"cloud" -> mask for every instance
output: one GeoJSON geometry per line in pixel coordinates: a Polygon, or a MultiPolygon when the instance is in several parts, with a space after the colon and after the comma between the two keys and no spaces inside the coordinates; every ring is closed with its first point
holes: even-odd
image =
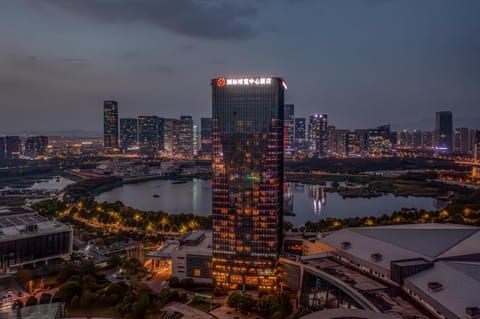
{"type": "Polygon", "coordinates": [[[87,17],[101,22],[118,23],[124,23],[140,21],[151,24],[175,33],[191,37],[214,39],[245,39],[255,37],[257,32],[244,20],[256,16],[258,10],[252,5],[247,5],[225,0],[219,1],[185,0],[82,0],[40,0],[46,3],[54,5],[75,14],[87,17]]]}

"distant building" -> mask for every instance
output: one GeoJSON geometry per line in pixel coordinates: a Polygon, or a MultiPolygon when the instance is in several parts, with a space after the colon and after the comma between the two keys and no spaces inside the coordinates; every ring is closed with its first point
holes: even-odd
{"type": "Polygon", "coordinates": [[[213,255],[212,270],[215,286],[224,289],[254,289],[271,291],[277,289],[276,264],[281,250],[283,231],[283,141],[284,131],[283,122],[285,81],[279,78],[235,78],[231,79],[222,77],[211,81],[212,92],[213,146],[212,212],[213,218],[213,255]]]}
{"type": "Polygon", "coordinates": [[[71,227],[59,222],[39,215],[32,209],[25,207],[4,207],[0,209],[0,273],[4,274],[10,272],[12,268],[20,267],[27,264],[38,263],[44,263],[51,259],[61,257],[67,257],[71,255],[73,242],[73,231],[71,227]]]}
{"type": "Polygon", "coordinates": [[[201,154],[206,156],[211,157],[212,152],[213,126],[213,119],[211,118],[201,118],[201,154]]]}
{"type": "Polygon", "coordinates": [[[422,148],[427,149],[429,149],[433,147],[433,133],[430,131],[422,131],[422,148]]]}
{"type": "Polygon", "coordinates": [[[315,146],[315,151],[318,157],[324,157],[327,146],[328,131],[327,130],[328,125],[327,120],[327,114],[315,114],[310,116],[309,121],[309,126],[308,130],[309,136],[309,140],[312,141],[315,146]]]}
{"type": "Polygon", "coordinates": [[[370,155],[379,156],[391,154],[392,148],[392,147],[391,143],[389,139],[386,139],[381,136],[370,136],[368,137],[367,148],[367,153],[370,155]]]}
{"type": "Polygon", "coordinates": [[[171,156],[173,155],[173,144],[175,137],[173,132],[174,124],[175,119],[167,119],[167,118],[163,120],[163,141],[164,145],[163,150],[166,155],[171,156]]]}
{"type": "Polygon", "coordinates": [[[200,148],[200,131],[198,125],[194,124],[193,127],[193,155],[197,156],[199,154],[200,148]]]}
{"type": "Polygon", "coordinates": [[[439,154],[449,155],[453,153],[453,125],[452,112],[448,111],[444,111],[440,112],[436,112],[436,116],[434,136],[434,145],[435,151],[439,154]]]}
{"type": "Polygon", "coordinates": [[[118,124],[119,126],[118,109],[118,101],[104,101],[104,147],[111,149],[119,149],[119,131],[118,124]]]}
{"type": "Polygon", "coordinates": [[[120,121],[120,147],[122,151],[127,151],[133,148],[138,147],[138,119],[134,118],[121,118],[120,121]]]}
{"type": "Polygon", "coordinates": [[[156,155],[159,148],[158,145],[159,138],[158,137],[158,116],[139,116],[138,119],[139,140],[139,144],[140,152],[146,155],[152,156],[156,155]]]}
{"type": "Polygon", "coordinates": [[[37,158],[35,157],[43,156],[41,157],[47,156],[48,146],[48,137],[46,136],[31,136],[33,137],[28,137],[25,143],[25,156],[32,158],[37,158]]]}
{"type": "Polygon", "coordinates": [[[349,139],[350,131],[345,129],[336,129],[334,135],[334,151],[337,155],[342,156],[348,156],[350,153],[349,145],[350,143],[349,139]]]}
{"type": "Polygon", "coordinates": [[[285,136],[284,137],[285,141],[284,150],[284,155],[286,159],[290,159],[294,157],[295,145],[294,137],[295,132],[294,113],[294,104],[284,104],[284,132],[285,136]]]}
{"type": "Polygon", "coordinates": [[[158,150],[161,151],[165,151],[165,119],[159,117],[158,120],[157,124],[158,130],[158,150]]]}
{"type": "Polygon", "coordinates": [[[6,136],[5,139],[5,153],[6,159],[18,159],[21,154],[21,141],[19,136],[6,136]]]}
{"type": "Polygon", "coordinates": [[[295,139],[299,139],[303,140],[306,139],[306,122],[305,118],[295,118],[295,139]]]}
{"type": "Polygon", "coordinates": [[[5,142],[5,138],[4,136],[0,136],[0,161],[5,159],[6,157],[5,142]]]}
{"type": "Polygon", "coordinates": [[[173,122],[172,133],[174,137],[172,145],[172,155],[176,157],[189,158],[193,157],[193,121],[191,116],[181,116],[180,119],[175,119],[173,122]]]}
{"type": "Polygon", "coordinates": [[[336,137],[335,135],[336,127],[332,125],[331,125],[327,127],[327,136],[326,153],[330,154],[334,154],[335,153],[336,143],[336,137]]]}
{"type": "Polygon", "coordinates": [[[456,128],[454,131],[453,151],[455,154],[462,155],[466,155],[470,154],[471,150],[471,136],[470,129],[466,128],[456,128]]]}

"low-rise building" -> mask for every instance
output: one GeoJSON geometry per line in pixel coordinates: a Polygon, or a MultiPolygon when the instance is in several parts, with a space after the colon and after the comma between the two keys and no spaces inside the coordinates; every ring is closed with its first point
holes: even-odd
{"type": "Polygon", "coordinates": [[[22,265],[43,262],[48,262],[50,259],[70,256],[72,252],[73,238],[73,231],[70,226],[40,215],[32,209],[27,207],[4,207],[0,209],[0,273],[8,273],[13,269],[22,265]]]}

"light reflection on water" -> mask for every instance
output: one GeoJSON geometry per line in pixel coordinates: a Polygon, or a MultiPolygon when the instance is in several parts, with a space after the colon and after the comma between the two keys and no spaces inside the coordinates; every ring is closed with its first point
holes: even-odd
{"type": "MultiPolygon", "coordinates": [[[[329,183],[325,185],[306,185],[298,183],[287,183],[285,187],[284,206],[294,212],[297,216],[286,216],[285,220],[291,221],[295,225],[300,225],[309,220],[313,221],[328,217],[335,217],[339,218],[389,215],[394,211],[403,208],[413,208],[430,210],[435,209],[434,199],[418,197],[396,197],[391,194],[374,198],[357,198],[343,199],[338,193],[325,193],[325,187],[332,187],[329,183]]],[[[112,202],[119,200],[128,206],[143,210],[150,210],[155,211],[162,210],[169,213],[192,213],[200,215],[207,215],[211,213],[211,203],[212,197],[210,181],[196,179],[185,183],[177,184],[169,180],[157,180],[134,184],[128,184],[97,196],[96,200],[101,202],[105,201],[112,202]],[[160,196],[157,198],[152,196],[155,194],[160,196]]]]}

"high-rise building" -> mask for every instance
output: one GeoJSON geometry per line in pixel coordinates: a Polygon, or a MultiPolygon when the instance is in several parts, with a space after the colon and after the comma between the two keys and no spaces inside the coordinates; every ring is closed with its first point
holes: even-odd
{"type": "Polygon", "coordinates": [[[454,140],[453,151],[455,154],[464,155],[470,154],[471,146],[471,137],[470,130],[467,128],[456,128],[454,131],[454,140]]]}
{"type": "Polygon", "coordinates": [[[33,158],[41,156],[47,156],[48,144],[48,137],[46,136],[31,136],[33,137],[28,137],[25,143],[25,156],[32,158],[33,158]]]}
{"type": "Polygon", "coordinates": [[[437,153],[447,155],[453,153],[453,125],[452,112],[448,111],[442,111],[440,112],[436,112],[436,118],[434,136],[434,148],[437,153]]]}
{"type": "Polygon", "coordinates": [[[157,154],[158,148],[158,140],[159,142],[158,133],[158,116],[138,116],[138,128],[139,144],[140,152],[144,154],[149,156],[153,156],[157,154]]]}
{"type": "Polygon", "coordinates": [[[111,149],[119,149],[119,131],[118,127],[119,123],[118,114],[118,101],[104,101],[104,147],[111,149]]]}
{"type": "Polygon", "coordinates": [[[126,151],[131,150],[138,147],[138,119],[134,118],[121,118],[120,121],[120,147],[122,151],[126,151]]]}
{"type": "Polygon", "coordinates": [[[309,140],[313,142],[315,146],[315,151],[318,157],[324,157],[327,146],[327,140],[328,136],[327,127],[328,127],[327,122],[327,114],[315,114],[310,116],[309,121],[309,127],[308,131],[309,135],[309,140]]]}
{"type": "Polygon", "coordinates": [[[294,140],[295,127],[294,118],[294,104],[284,104],[284,137],[285,141],[284,146],[284,154],[285,158],[289,159],[293,158],[294,154],[295,147],[294,140]]]}
{"type": "Polygon", "coordinates": [[[4,160],[6,156],[5,151],[5,138],[4,136],[0,136],[0,160],[4,160]]]}
{"type": "Polygon", "coordinates": [[[295,139],[302,139],[302,140],[306,139],[306,123],[305,118],[295,118],[295,139]]]}
{"type": "Polygon", "coordinates": [[[173,139],[172,148],[173,156],[185,158],[191,158],[193,155],[193,121],[191,116],[181,116],[180,119],[174,119],[173,124],[172,133],[174,137],[173,139]]]}
{"type": "Polygon", "coordinates": [[[336,154],[340,156],[348,156],[349,154],[349,139],[350,131],[346,129],[336,129],[334,132],[334,148],[333,148],[336,154]]]}
{"type": "Polygon", "coordinates": [[[427,148],[429,149],[433,147],[433,133],[430,131],[422,131],[422,148],[427,148]]]}
{"type": "Polygon", "coordinates": [[[213,119],[211,118],[201,118],[201,154],[207,156],[207,157],[211,157],[212,152],[213,124],[213,119]]]}
{"type": "Polygon", "coordinates": [[[213,248],[212,271],[215,286],[224,289],[251,288],[262,290],[272,290],[276,288],[276,280],[275,267],[282,244],[283,206],[283,123],[285,82],[279,78],[220,78],[212,80],[213,152],[213,178],[212,182],[213,200],[212,204],[213,222],[213,248]]]}
{"type": "Polygon", "coordinates": [[[19,136],[6,136],[5,139],[5,153],[6,159],[18,159],[21,153],[21,141],[19,136]]]}
{"type": "Polygon", "coordinates": [[[164,119],[163,122],[163,141],[164,145],[163,150],[164,151],[166,155],[171,156],[173,155],[173,146],[174,138],[173,131],[174,123],[175,119],[164,119]]]}
{"type": "Polygon", "coordinates": [[[335,147],[336,149],[336,137],[335,133],[336,131],[336,127],[334,126],[328,126],[327,129],[327,143],[325,148],[325,152],[329,154],[335,153],[336,152],[335,147]]]}
{"type": "Polygon", "coordinates": [[[194,124],[193,127],[193,153],[196,157],[199,153],[200,149],[200,133],[198,125],[194,124]]]}
{"type": "Polygon", "coordinates": [[[161,151],[165,151],[165,119],[163,118],[158,118],[158,125],[157,123],[158,131],[158,150],[161,151]]]}

